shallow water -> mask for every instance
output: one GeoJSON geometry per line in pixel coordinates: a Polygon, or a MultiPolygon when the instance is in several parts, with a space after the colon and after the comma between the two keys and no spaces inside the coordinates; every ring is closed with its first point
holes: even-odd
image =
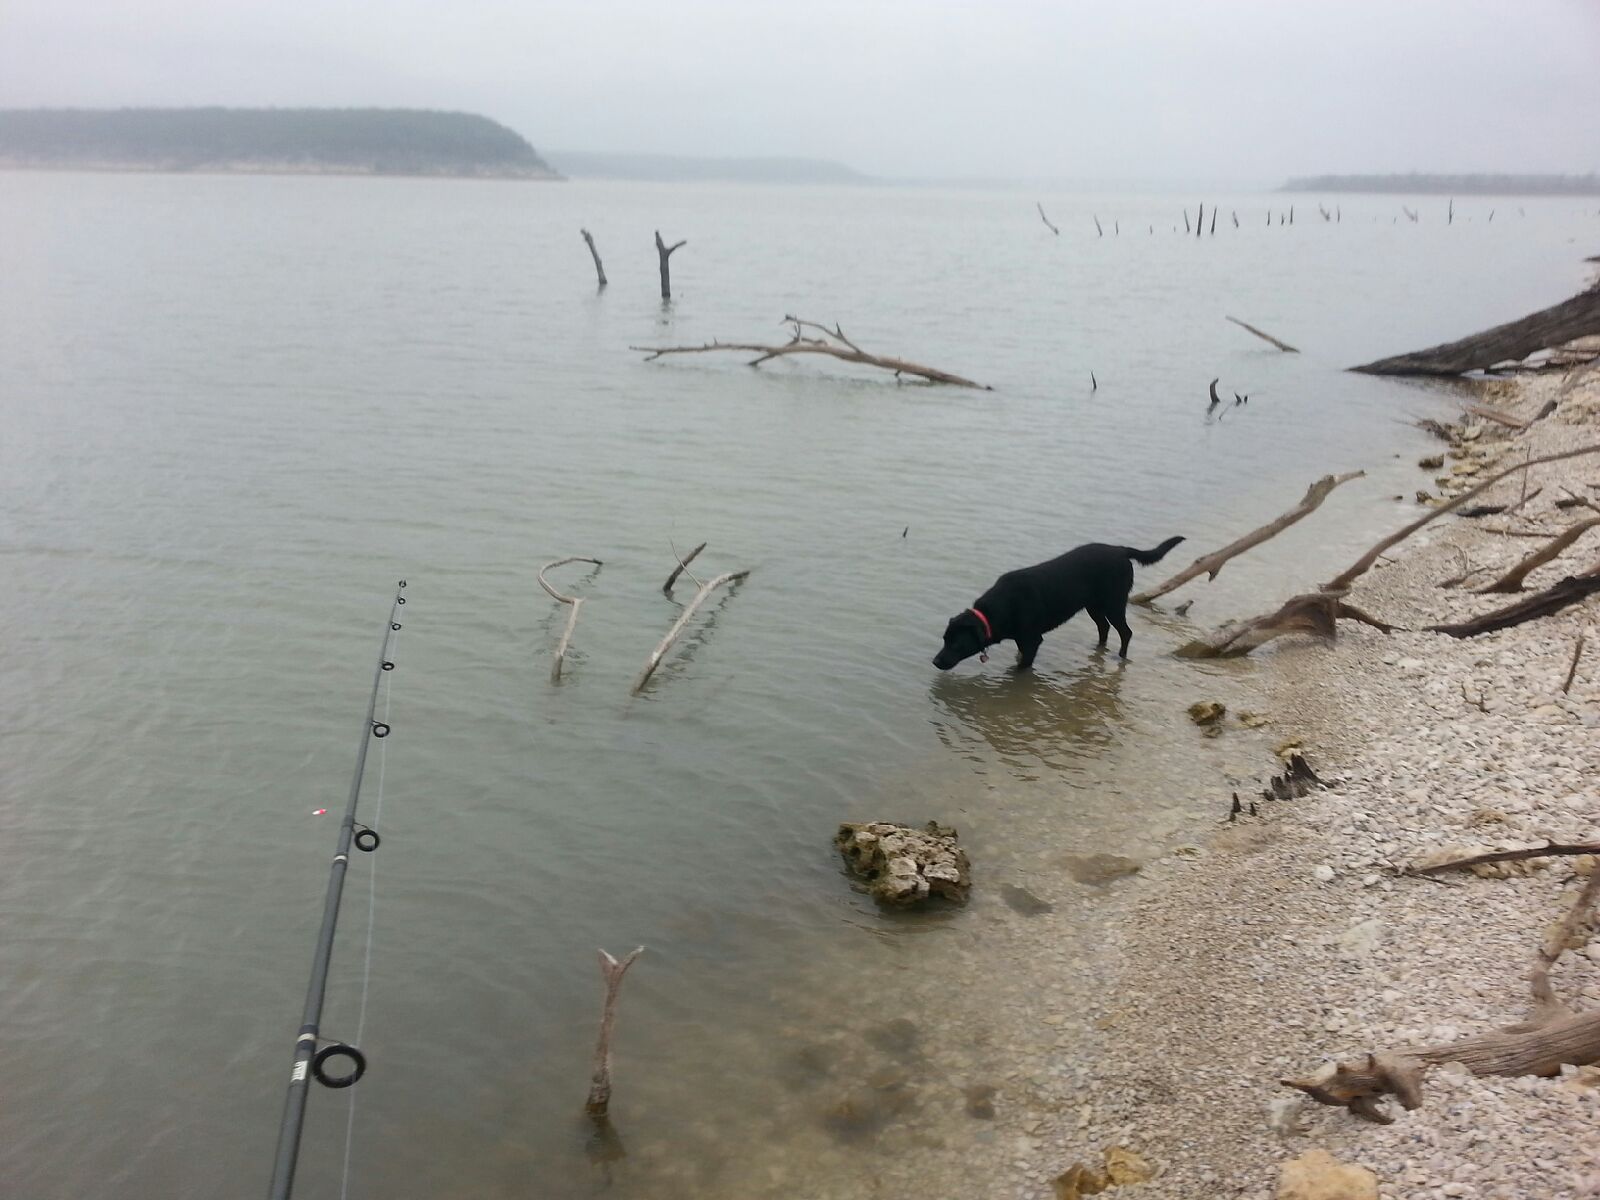
{"type": "Polygon", "coordinates": [[[382,851],[353,864],[324,1029],[349,1038],[358,1021],[371,870],[379,871],[364,1083],[345,1094],[314,1090],[298,1195],[337,1195],[350,1096],[358,1096],[349,1195],[385,1196],[639,1196],[839,1194],[861,1188],[859,1147],[874,1150],[874,1194],[898,1196],[918,1157],[937,1149],[982,1169],[1012,1156],[962,1111],[960,1085],[1050,1053],[1070,1070],[1072,1039],[1054,1028],[1027,1042],[1003,975],[1017,922],[1051,921],[1063,973],[1092,986],[1094,893],[1063,874],[1065,851],[1155,852],[1212,805],[1252,751],[1196,739],[1181,710],[1200,695],[1231,695],[1242,667],[1197,667],[1165,656],[1191,629],[1177,617],[1135,614],[1132,664],[1094,657],[1087,621],[1048,637],[1034,678],[1012,679],[1001,655],[941,676],[928,665],[944,622],[1005,570],[1089,540],[1192,539],[1145,581],[1287,508],[1320,473],[1366,467],[1311,519],[1191,592],[1201,624],[1256,610],[1350,558],[1409,509],[1422,440],[1404,418],[1452,408],[1447,396],[1338,369],[1518,315],[1575,289],[1595,226],[1572,201],[1475,201],[1409,225],[1395,197],[1343,197],[1338,225],[1298,196],[1295,227],[1264,225],[1288,197],[1218,197],[1242,222],[1199,240],[1172,233],[1187,196],[1040,196],[1062,235],[1043,229],[1029,195],[917,191],[0,173],[0,617],[0,918],[0,1192],[21,1197],[206,1196],[264,1190],[327,868],[388,597],[403,576],[410,602],[385,696],[395,731],[372,761],[362,812],[371,818],[383,774],[382,851]],[[851,890],[828,843],[838,820],[952,820],[973,854],[981,889],[970,909],[919,919],[885,917],[851,890]],[[701,356],[647,365],[629,345],[772,338],[785,312],[842,324],[856,342],[980,378],[993,392],[919,388],[841,366],[701,356]],[[614,1114],[628,1157],[590,1146],[578,1120],[598,999],[593,949],[648,946],[623,996],[614,1114]],[[677,609],[658,591],[678,549],[707,540],[697,571],[753,570],[709,609],[640,698],[627,688],[677,609]],[[563,683],[548,683],[549,656],[565,616],[535,586],[537,565],[572,553],[605,560],[558,576],[588,598],[563,683]],[[839,1120],[839,1095],[898,1068],[918,1097],[864,1129],[839,1120]],[[1056,910],[1028,919],[1000,904],[990,882],[1025,884],[1056,910]],[[651,231],[676,241],[674,303],[659,303],[651,231]],[[1236,314],[1302,347],[1285,356],[1221,320],[1236,314]],[[613,283],[598,295],[578,226],[593,230],[613,283]],[[1206,381],[1252,400],[1207,423],[1206,381]],[[915,1021],[916,1045],[886,1048],[885,1021],[915,1021]]]}

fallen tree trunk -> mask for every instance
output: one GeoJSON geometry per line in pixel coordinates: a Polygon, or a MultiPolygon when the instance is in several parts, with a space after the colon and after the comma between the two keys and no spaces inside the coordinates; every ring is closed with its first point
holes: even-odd
{"type": "Polygon", "coordinates": [[[1551,587],[1520,601],[1467,621],[1427,626],[1427,630],[1445,633],[1455,638],[1467,638],[1510,627],[1556,613],[1600,591],[1600,564],[1581,575],[1566,577],[1551,587]]]}
{"type": "Polygon", "coordinates": [[[1383,552],[1407,538],[1427,524],[1456,509],[1506,478],[1534,466],[1600,452],[1600,445],[1591,445],[1574,450],[1527,460],[1493,476],[1389,536],[1370,549],[1348,569],[1321,587],[1326,591],[1343,591],[1348,589],[1354,580],[1371,568],[1383,552]]]}
{"type": "Polygon", "coordinates": [[[1036,202],[1036,206],[1042,221],[1049,228],[1053,234],[1059,236],[1059,229],[1049,221],[1042,207],[1042,202],[1036,202]]]}
{"type": "Polygon", "coordinates": [[[1451,375],[1484,369],[1502,361],[1523,359],[1534,352],[1600,332],[1600,288],[1593,288],[1544,310],[1457,341],[1356,366],[1352,370],[1363,373],[1387,375],[1451,375]]]}
{"type": "Polygon", "coordinates": [[[1178,657],[1205,658],[1242,656],[1279,636],[1291,633],[1307,633],[1331,639],[1336,637],[1336,619],[1355,620],[1389,633],[1396,628],[1344,602],[1341,593],[1317,592],[1293,597],[1272,614],[1227,626],[1208,637],[1189,642],[1174,652],[1178,657]]]}
{"type": "Polygon", "coordinates": [[[580,229],[581,234],[589,249],[597,272],[599,288],[604,289],[608,283],[593,237],[587,229],[580,229]]]}
{"type": "Polygon", "coordinates": [[[798,354],[821,354],[845,361],[891,371],[897,376],[910,375],[935,383],[985,390],[993,389],[955,374],[894,357],[872,354],[864,351],[844,335],[839,324],[832,331],[817,323],[788,316],[783,320],[792,326],[791,341],[777,345],[715,341],[697,346],[649,347],[631,346],[631,350],[647,354],[646,361],[653,361],[666,355],[711,352],[747,352],[759,355],[747,365],[758,366],[771,359],[798,354]],[[805,329],[819,330],[823,336],[810,338],[803,333],[805,329]]]}
{"type": "Polygon", "coordinates": [[[583,599],[564,595],[556,590],[544,576],[548,570],[574,562],[588,562],[598,567],[603,565],[600,560],[578,556],[573,556],[550,562],[541,567],[538,573],[538,581],[543,590],[558,602],[571,608],[565,629],[556,649],[551,671],[551,683],[558,682],[561,677],[565,653],[568,647],[577,622],[583,599]]]}
{"type": "Polygon", "coordinates": [[[1499,579],[1479,590],[1480,594],[1497,593],[1515,593],[1523,590],[1523,581],[1532,571],[1556,558],[1590,529],[1600,526],[1600,516],[1576,523],[1557,535],[1547,544],[1524,558],[1499,579]]]}
{"type": "Polygon", "coordinates": [[[1283,352],[1292,353],[1300,353],[1296,348],[1284,342],[1245,322],[1231,316],[1225,316],[1226,320],[1239,326],[1258,337],[1270,343],[1283,352]]]}
{"type": "Polygon", "coordinates": [[[740,580],[748,576],[749,570],[721,574],[703,584],[651,655],[631,689],[633,694],[638,694],[644,687],[664,657],[701,604],[708,598],[717,587],[740,580]]]}
{"type": "Polygon", "coordinates": [[[1214,580],[1227,561],[1253,548],[1306,517],[1318,507],[1332,490],[1344,482],[1365,476],[1363,471],[1357,471],[1337,476],[1327,475],[1313,483],[1296,506],[1273,521],[1245,535],[1222,549],[1197,558],[1192,564],[1152,590],[1134,595],[1131,599],[1133,603],[1145,604],[1174,590],[1203,573],[1207,573],[1210,580],[1214,580]]]}

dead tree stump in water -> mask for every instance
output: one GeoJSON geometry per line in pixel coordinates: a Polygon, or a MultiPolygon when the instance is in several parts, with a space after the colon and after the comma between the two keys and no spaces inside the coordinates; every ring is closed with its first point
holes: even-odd
{"type": "Polygon", "coordinates": [[[669,247],[664,243],[658,229],[655,233],[655,244],[658,252],[661,289],[661,296],[663,300],[671,300],[671,295],[669,259],[672,253],[686,244],[686,240],[681,240],[669,247]]]}
{"type": "Polygon", "coordinates": [[[586,229],[580,229],[581,234],[589,249],[597,272],[599,288],[604,289],[608,282],[591,233],[586,229]]]}
{"type": "Polygon", "coordinates": [[[610,1069],[610,1043],[619,991],[625,973],[645,948],[641,946],[630,953],[620,962],[603,949],[598,951],[605,990],[602,1013],[586,1110],[592,1116],[601,1117],[607,1113],[611,1092],[610,1069]]]}

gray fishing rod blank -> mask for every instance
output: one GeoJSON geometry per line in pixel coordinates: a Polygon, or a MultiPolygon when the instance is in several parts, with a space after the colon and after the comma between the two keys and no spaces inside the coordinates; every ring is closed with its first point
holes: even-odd
{"type": "Polygon", "coordinates": [[[322,917],[299,1031],[294,1045],[291,1077],[285,1102],[269,1196],[271,1200],[289,1200],[292,1193],[311,1077],[331,1088],[351,1087],[366,1071],[366,1059],[358,1048],[323,1037],[320,1031],[323,1002],[351,845],[369,853],[379,846],[378,834],[355,820],[370,739],[389,736],[390,724],[374,720],[380,680],[395,664],[389,658],[390,638],[403,627],[396,619],[399,608],[405,604],[406,581],[400,579],[385,627],[368,706],[361,731],[354,773],[330,871],[322,917]],[[347,1059],[351,1065],[341,1073],[329,1065],[347,1059]]]}

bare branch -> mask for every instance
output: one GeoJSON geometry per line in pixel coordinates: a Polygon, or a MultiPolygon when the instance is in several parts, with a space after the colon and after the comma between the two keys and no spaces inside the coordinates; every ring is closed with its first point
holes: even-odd
{"type": "Polygon", "coordinates": [[[1600,452],[1600,445],[1591,445],[1572,450],[1528,460],[1499,473],[1437,508],[1381,541],[1367,552],[1348,569],[1322,586],[1325,591],[1338,591],[1348,589],[1354,580],[1371,568],[1383,552],[1402,541],[1437,518],[1455,510],[1501,481],[1530,467],[1600,452]]]}
{"type": "Polygon", "coordinates": [[[748,576],[749,570],[721,574],[703,584],[651,655],[632,688],[632,694],[639,694],[695,612],[717,587],[740,580],[748,576]]]}
{"type": "Polygon", "coordinates": [[[1532,571],[1556,558],[1588,531],[1600,525],[1600,517],[1595,517],[1572,525],[1551,539],[1549,543],[1525,557],[1499,579],[1479,590],[1480,594],[1497,593],[1514,593],[1522,590],[1524,580],[1532,571]]]}
{"type": "Polygon", "coordinates": [[[565,629],[556,649],[551,671],[551,682],[558,682],[561,678],[564,656],[576,626],[583,599],[565,595],[559,592],[547,581],[545,574],[548,570],[574,562],[586,562],[598,567],[603,565],[601,560],[579,556],[574,556],[548,562],[538,571],[538,581],[543,590],[560,603],[570,607],[569,617],[565,629]]]}
{"type": "Polygon", "coordinates": [[[1300,353],[1296,348],[1284,342],[1245,322],[1231,316],[1225,316],[1226,320],[1243,328],[1249,332],[1273,345],[1281,351],[1289,353],[1300,353]]]}
{"type": "Polygon", "coordinates": [[[1317,508],[1334,488],[1352,479],[1364,477],[1364,472],[1357,471],[1337,476],[1327,475],[1313,483],[1297,505],[1271,522],[1245,535],[1222,549],[1203,556],[1156,588],[1133,596],[1131,602],[1145,604],[1174,590],[1203,573],[1207,573],[1209,579],[1214,580],[1226,562],[1269,539],[1307,516],[1317,508]]]}
{"type": "Polygon", "coordinates": [[[680,574],[687,572],[692,580],[699,586],[704,587],[703,583],[688,570],[688,564],[694,560],[706,547],[707,543],[703,542],[691,550],[687,557],[680,556],[676,549],[675,545],[669,538],[669,545],[672,549],[678,565],[670,574],[662,588],[663,594],[670,594],[675,583],[680,574]]]}
{"type": "Polygon", "coordinates": [[[607,280],[600,257],[597,251],[593,237],[587,229],[580,229],[581,234],[589,249],[598,275],[598,286],[602,289],[607,286],[607,280]]]}
{"type": "Polygon", "coordinates": [[[872,354],[861,350],[843,334],[839,325],[831,330],[815,322],[786,317],[785,321],[793,326],[795,331],[790,341],[779,345],[715,341],[697,346],[646,347],[630,346],[630,350],[645,354],[649,362],[667,355],[722,351],[745,352],[757,355],[748,365],[755,366],[775,358],[798,354],[821,354],[844,361],[917,377],[934,383],[988,390],[992,389],[965,377],[891,356],[872,354]],[[816,329],[826,336],[819,338],[803,338],[800,331],[802,327],[816,329]]]}

